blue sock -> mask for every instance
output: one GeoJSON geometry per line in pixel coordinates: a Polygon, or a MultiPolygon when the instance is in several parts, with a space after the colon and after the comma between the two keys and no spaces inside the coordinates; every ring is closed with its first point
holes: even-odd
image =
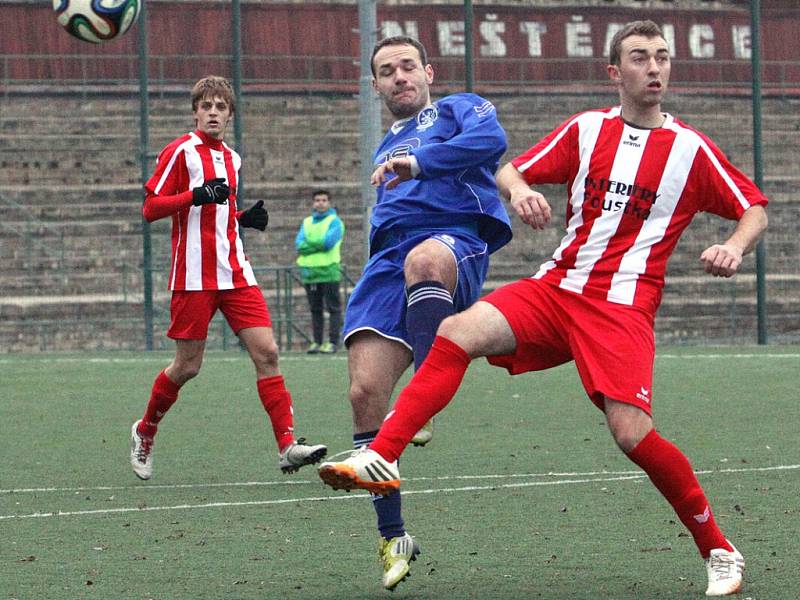
{"type": "MultiPolygon", "coordinates": [[[[377,525],[381,535],[384,539],[388,540],[405,534],[404,523],[402,516],[401,505],[401,493],[398,491],[385,496],[379,495],[371,494],[374,509],[377,515],[377,525]]],[[[368,444],[373,441],[378,432],[376,431],[371,431],[353,435],[353,442],[356,449],[368,444]]]]}
{"type": "Polygon", "coordinates": [[[439,325],[447,317],[455,313],[453,299],[445,287],[439,281],[424,281],[407,288],[407,301],[406,326],[414,358],[415,370],[418,370],[431,348],[439,325]]]}

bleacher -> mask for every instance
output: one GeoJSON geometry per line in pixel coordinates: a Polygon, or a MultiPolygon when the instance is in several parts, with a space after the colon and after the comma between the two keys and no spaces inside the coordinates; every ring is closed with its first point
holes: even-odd
{"type": "MultiPolygon", "coordinates": [[[[9,100],[0,114],[0,203],[5,217],[0,225],[0,346],[4,351],[144,348],[141,195],[139,159],[138,100],[128,97],[25,96],[23,101],[9,100]]],[[[309,212],[310,191],[319,186],[333,190],[335,204],[348,227],[343,263],[356,275],[363,262],[362,208],[359,194],[358,103],[351,95],[249,95],[242,106],[245,205],[263,198],[271,213],[267,234],[246,230],[246,247],[254,266],[293,264],[293,240],[301,219],[309,212]]],[[[657,322],[658,341],[745,343],[755,341],[755,270],[752,256],[734,281],[719,281],[703,274],[697,260],[702,249],[726,236],[733,224],[699,215],[671,259],[664,300],[657,322]]],[[[769,98],[764,105],[765,190],[772,200],[767,244],[769,332],[773,340],[800,340],[800,273],[796,262],[800,245],[791,193],[800,179],[795,138],[800,127],[797,99],[769,98]]],[[[709,134],[745,173],[752,173],[752,119],[749,99],[672,95],[664,108],[709,134]]],[[[493,97],[509,136],[509,159],[572,113],[596,105],[597,101],[582,95],[511,95],[493,97]]],[[[515,239],[494,257],[487,289],[532,273],[557,245],[564,212],[564,189],[545,189],[555,211],[555,225],[544,232],[527,231],[517,223],[515,239]]],[[[149,129],[151,153],[193,126],[186,96],[151,99],[149,129]]],[[[169,223],[165,220],[152,224],[154,266],[165,266],[169,245],[169,223]]],[[[159,322],[163,325],[168,299],[163,272],[157,272],[154,281],[159,322]]],[[[160,324],[156,332],[158,348],[166,344],[160,324]]],[[[269,299],[271,283],[261,280],[269,299]]],[[[610,95],[602,100],[611,105],[615,99],[610,95]]],[[[299,285],[294,295],[303,298],[299,285]]]]}

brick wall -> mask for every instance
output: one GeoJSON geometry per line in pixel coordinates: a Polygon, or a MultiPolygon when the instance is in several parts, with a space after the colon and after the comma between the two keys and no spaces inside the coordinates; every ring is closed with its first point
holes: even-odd
{"type": "MultiPolygon", "coordinates": [[[[5,216],[0,228],[0,348],[6,351],[112,348],[142,349],[141,193],[139,160],[138,102],[131,98],[76,98],[23,96],[6,103],[0,117],[0,202],[5,216]]],[[[263,198],[271,213],[270,227],[265,234],[247,230],[246,247],[254,266],[293,264],[293,240],[301,219],[310,211],[310,190],[323,186],[333,191],[334,201],[348,227],[343,262],[357,275],[363,262],[362,205],[359,197],[358,108],[356,100],[348,95],[252,95],[242,103],[245,205],[263,198]]],[[[700,215],[679,245],[672,260],[657,328],[659,341],[747,343],[755,340],[754,259],[749,256],[743,272],[732,281],[719,281],[704,275],[697,264],[701,250],[725,237],[733,224],[700,215]]],[[[800,341],[798,251],[800,246],[793,190],[800,179],[800,158],[794,142],[800,123],[797,99],[772,98],[764,105],[765,190],[771,199],[768,250],[769,328],[773,341],[800,341]]],[[[745,172],[752,175],[750,102],[745,99],[672,96],[665,109],[709,134],[745,172]]],[[[591,101],[582,95],[514,95],[493,97],[509,137],[509,158],[521,151],[570,114],[599,104],[614,104],[613,96],[591,101]]],[[[526,230],[516,222],[515,239],[494,257],[487,288],[530,274],[547,258],[561,237],[557,226],[540,233],[526,230]]],[[[151,99],[150,136],[152,152],[193,127],[185,96],[151,99]]],[[[166,262],[169,224],[163,220],[152,225],[155,263],[166,262]]],[[[564,190],[550,187],[544,190],[556,212],[555,224],[563,223],[564,190]]],[[[168,299],[162,275],[155,278],[158,308],[166,308],[168,299]]],[[[163,338],[163,309],[156,333],[159,345],[170,346],[163,338]]],[[[295,289],[301,315],[306,313],[301,289],[295,289]]],[[[272,284],[261,279],[269,300],[272,284]]]]}

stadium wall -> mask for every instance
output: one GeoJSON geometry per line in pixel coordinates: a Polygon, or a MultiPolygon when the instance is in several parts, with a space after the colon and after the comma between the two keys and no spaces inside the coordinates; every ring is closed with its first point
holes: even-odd
{"type": "MultiPolygon", "coordinates": [[[[4,215],[0,234],[0,352],[143,348],[142,190],[136,150],[139,136],[136,98],[29,95],[7,103],[0,115],[0,204],[4,215]]],[[[363,208],[359,197],[358,99],[346,94],[248,94],[240,106],[244,116],[246,205],[264,199],[271,216],[267,233],[247,231],[246,247],[275,317],[280,315],[280,293],[273,268],[294,263],[293,241],[301,219],[308,214],[311,190],[322,187],[332,190],[335,204],[348,227],[342,259],[355,279],[363,264],[363,208]]],[[[756,328],[754,258],[748,255],[740,275],[727,281],[704,274],[697,259],[704,248],[729,236],[733,223],[699,214],[679,245],[669,267],[664,299],[655,325],[659,343],[709,344],[754,343],[756,328]]],[[[800,128],[800,99],[771,97],[764,104],[765,193],[770,197],[767,270],[768,328],[771,343],[800,343],[800,279],[796,197],[800,154],[794,141],[800,128]]],[[[753,173],[750,103],[748,98],[669,93],[664,108],[710,135],[747,174],[753,173]]],[[[509,148],[505,161],[523,151],[571,113],[617,101],[610,88],[605,95],[497,94],[492,96],[508,136],[509,148]]],[[[514,239],[493,257],[486,290],[533,273],[558,244],[565,216],[565,191],[561,185],[542,189],[554,208],[553,226],[536,233],[516,223],[514,239]]],[[[150,145],[155,151],[192,126],[186,92],[151,100],[150,145]]],[[[165,333],[168,315],[167,273],[170,221],[166,218],[152,224],[155,273],[156,348],[173,348],[165,333]]],[[[307,319],[307,306],[299,283],[283,301],[293,300],[295,315],[307,319]]],[[[212,327],[209,347],[224,347],[222,320],[212,327]]],[[[303,338],[296,334],[293,345],[284,346],[299,349],[303,338]]],[[[295,323],[307,331],[308,320],[295,323]]]]}
{"type": "MultiPolygon", "coordinates": [[[[681,62],[681,84],[712,86],[748,85],[750,78],[750,12],[744,5],[698,2],[695,7],[664,1],[650,3],[646,10],[604,1],[603,5],[497,5],[482,5],[474,7],[475,79],[484,85],[497,84],[522,85],[531,82],[604,81],[604,57],[610,37],[622,23],[635,18],[651,18],[660,24],[673,47],[675,60],[681,62]]],[[[307,85],[336,84],[355,90],[359,79],[355,59],[358,55],[357,8],[353,3],[258,3],[242,4],[243,77],[246,83],[271,82],[307,85]]],[[[59,27],[49,4],[5,1],[2,5],[4,23],[15,23],[14,30],[0,37],[0,80],[6,85],[23,82],[71,81],[134,82],[137,76],[137,36],[132,33],[98,47],[73,39],[59,27]]],[[[231,14],[229,2],[155,2],[148,2],[150,73],[153,82],[195,80],[200,72],[230,72],[231,14]]],[[[439,81],[463,81],[463,6],[448,4],[380,4],[377,11],[381,35],[408,34],[421,38],[439,68],[439,81]]],[[[800,68],[795,59],[800,52],[800,10],[779,4],[762,10],[764,86],[793,87],[800,85],[800,68]]]]}

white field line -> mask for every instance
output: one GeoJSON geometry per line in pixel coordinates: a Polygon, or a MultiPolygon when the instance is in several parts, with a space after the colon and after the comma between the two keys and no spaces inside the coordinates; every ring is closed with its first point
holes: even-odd
{"type": "MultiPolygon", "coordinates": [[[[318,480],[283,479],[285,480],[237,482],[180,484],[142,484],[124,486],[48,487],[0,489],[0,494],[55,492],[59,493],[134,490],[138,491],[249,487],[313,485],[320,484],[318,480]]],[[[405,482],[426,481],[458,481],[488,479],[516,479],[562,477],[632,476],[642,476],[643,472],[639,470],[607,471],[607,470],[584,472],[563,472],[461,475],[403,478],[405,482]]],[[[776,466],[695,470],[696,474],[701,475],[717,473],[734,473],[789,470],[800,470],[800,464],[795,465],[780,465],[776,466]]]]}
{"type": "MultiPolygon", "coordinates": [[[[29,355],[23,358],[0,358],[0,365],[13,365],[18,364],[22,361],[50,364],[67,364],[74,363],[97,364],[115,364],[164,363],[169,362],[170,356],[166,354],[152,356],[144,354],[136,357],[93,357],[89,358],[42,356],[29,355]]],[[[682,354],[656,353],[656,359],[683,360],[716,359],[800,359],[800,353],[718,353],[682,354]]],[[[336,356],[311,357],[301,354],[287,354],[281,356],[281,361],[285,362],[306,361],[327,361],[334,360],[345,361],[347,357],[344,352],[336,356]]],[[[235,363],[250,360],[245,354],[236,357],[228,356],[214,356],[212,351],[207,356],[212,362],[235,363]]]]}
{"type": "MultiPolygon", "coordinates": [[[[186,504],[166,506],[138,507],[122,507],[118,508],[52,512],[15,515],[0,515],[0,521],[4,520],[70,516],[157,511],[182,510],[252,506],[265,506],[304,502],[315,502],[331,500],[344,500],[366,496],[366,492],[348,495],[299,497],[271,500],[239,502],[217,502],[198,504],[186,504]]],[[[635,480],[645,479],[646,475],[641,472],[627,472],[623,475],[595,477],[586,477],[571,479],[557,479],[549,481],[523,481],[512,483],[488,485],[421,489],[404,491],[404,495],[436,494],[445,493],[482,491],[547,486],[635,480]]],[[[707,470],[695,471],[699,475],[705,475],[794,470],[800,469],[799,465],[782,465],[771,467],[756,467],[715,470],[707,470]]],[[[435,478],[414,478],[406,481],[423,480],[438,480],[477,478],[541,477],[561,475],[563,474],[532,474],[528,475],[515,475],[464,476],[435,478]]]]}

